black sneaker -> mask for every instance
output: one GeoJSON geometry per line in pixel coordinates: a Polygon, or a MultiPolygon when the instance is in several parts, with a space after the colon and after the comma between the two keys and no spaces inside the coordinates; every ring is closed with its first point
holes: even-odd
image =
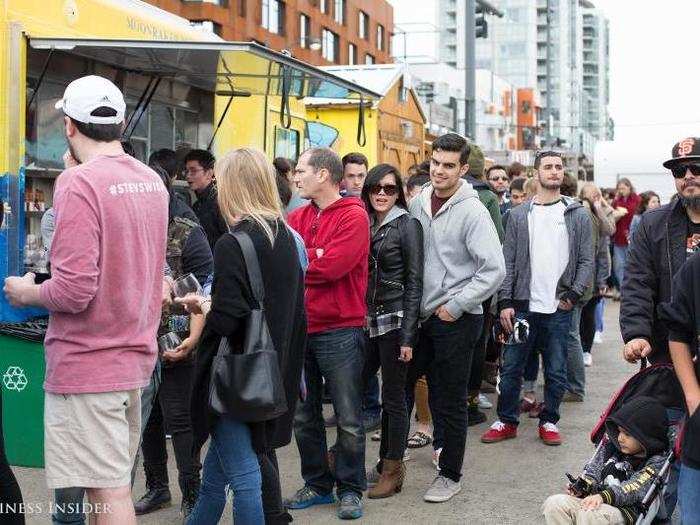
{"type": "Polygon", "coordinates": [[[468,426],[473,426],[484,423],[487,419],[486,414],[479,410],[478,405],[470,405],[468,408],[468,426]]]}

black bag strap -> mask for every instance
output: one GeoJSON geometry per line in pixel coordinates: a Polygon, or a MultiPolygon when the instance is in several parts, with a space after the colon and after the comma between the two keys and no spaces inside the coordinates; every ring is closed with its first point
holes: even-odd
{"type": "Polygon", "coordinates": [[[242,251],[246,265],[252,291],[255,298],[258,303],[261,310],[264,310],[264,286],[256,251],[250,236],[245,232],[238,231],[236,232],[229,232],[238,242],[242,251]]]}

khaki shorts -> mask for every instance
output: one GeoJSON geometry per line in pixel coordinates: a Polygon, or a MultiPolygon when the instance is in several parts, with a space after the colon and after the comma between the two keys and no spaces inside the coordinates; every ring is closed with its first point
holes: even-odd
{"type": "Polygon", "coordinates": [[[88,394],[45,394],[45,469],[48,487],[52,489],[73,487],[96,488],[112,488],[128,486],[131,480],[131,472],[139,444],[141,431],[141,416],[140,389],[126,391],[88,394]]]}

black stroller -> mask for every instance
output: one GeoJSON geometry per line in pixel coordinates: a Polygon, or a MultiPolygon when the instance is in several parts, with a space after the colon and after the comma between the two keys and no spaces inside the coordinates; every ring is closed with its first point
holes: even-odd
{"type": "MultiPolygon", "coordinates": [[[[657,399],[668,409],[685,410],[683,394],[672,365],[668,363],[643,366],[642,370],[630,378],[613,396],[611,400],[601,415],[590,436],[591,441],[599,448],[604,446],[606,440],[605,427],[605,421],[616,409],[634,397],[643,395],[657,399]]],[[[669,426],[669,442],[671,446],[664,465],[657,475],[643,500],[640,510],[640,514],[636,522],[637,525],[649,525],[662,509],[665,516],[665,508],[663,508],[663,495],[667,484],[671,467],[676,458],[680,456],[679,424],[669,426]]]]}

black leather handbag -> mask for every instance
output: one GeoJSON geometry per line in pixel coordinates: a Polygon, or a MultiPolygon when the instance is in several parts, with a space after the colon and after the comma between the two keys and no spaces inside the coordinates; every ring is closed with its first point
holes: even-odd
{"type": "Polygon", "coordinates": [[[210,410],[217,415],[227,415],[243,422],[262,422],[277,418],[287,412],[287,402],[279,365],[278,356],[271,338],[264,312],[264,287],[255,248],[249,235],[244,232],[228,233],[235,237],[242,250],[252,291],[260,307],[251,311],[247,320],[242,353],[233,353],[228,338],[222,337],[212,368],[209,401],[210,410]]]}

